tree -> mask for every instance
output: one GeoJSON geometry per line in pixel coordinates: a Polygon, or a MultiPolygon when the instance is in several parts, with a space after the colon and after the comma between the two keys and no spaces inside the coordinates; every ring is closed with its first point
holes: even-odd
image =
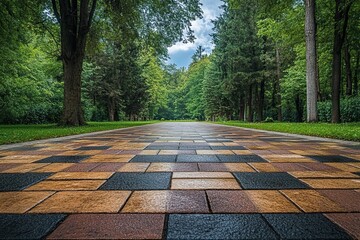
{"type": "Polygon", "coordinates": [[[334,21],[335,19],[334,28],[334,38],[333,49],[332,72],[332,123],[340,123],[340,100],[341,78],[341,57],[342,47],[346,38],[348,20],[349,18],[349,13],[352,2],[351,0],[335,0],[336,3],[334,21]]]}
{"type": "Polygon", "coordinates": [[[64,125],[84,125],[85,121],[81,105],[81,76],[83,61],[85,56],[86,38],[90,28],[95,11],[97,0],[81,0],[79,5],[78,0],[67,1],[61,0],[52,0],[53,11],[56,18],[60,25],[61,41],[61,58],[63,63],[64,77],[64,107],[62,119],[60,123],[64,125]]]}
{"type": "Polygon", "coordinates": [[[306,47],[306,72],[307,104],[307,122],[317,122],[317,64],[316,41],[316,31],[315,8],[315,0],[305,0],[305,25],[306,47]]]}
{"type": "MultiPolygon", "coordinates": [[[[85,55],[86,40],[96,8],[97,0],[73,0],[69,1],[61,0],[52,0],[52,4],[55,16],[60,24],[61,40],[61,57],[63,62],[64,74],[64,113],[61,124],[68,125],[81,125],[85,124],[83,113],[81,107],[81,77],[82,67],[85,55]]],[[[174,1],[170,0],[162,1],[157,1],[146,0],[142,1],[106,1],[111,6],[109,10],[121,10],[125,4],[127,11],[134,13],[132,19],[124,19],[120,17],[121,22],[119,24],[126,25],[126,20],[138,25],[131,25],[136,28],[138,34],[149,41],[160,52],[175,41],[180,40],[183,34],[183,29],[186,28],[187,37],[183,40],[188,40],[192,41],[194,37],[190,28],[190,21],[197,17],[201,17],[201,10],[199,6],[199,0],[180,0],[174,1]]]]}

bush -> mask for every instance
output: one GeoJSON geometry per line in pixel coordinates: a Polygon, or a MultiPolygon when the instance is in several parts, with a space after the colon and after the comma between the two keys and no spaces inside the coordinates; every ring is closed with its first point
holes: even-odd
{"type": "MultiPolygon", "coordinates": [[[[357,97],[353,97],[341,99],[340,107],[341,115],[341,121],[344,122],[359,122],[360,120],[360,98],[358,95],[357,97]]],[[[319,121],[324,122],[331,122],[331,115],[332,117],[331,108],[332,104],[330,100],[325,102],[319,102],[318,105],[318,111],[319,121]]]]}

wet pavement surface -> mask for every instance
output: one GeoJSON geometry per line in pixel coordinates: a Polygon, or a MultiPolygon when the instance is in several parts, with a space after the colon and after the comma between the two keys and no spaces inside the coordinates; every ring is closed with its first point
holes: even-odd
{"type": "Polygon", "coordinates": [[[56,141],[51,140],[41,143],[12,147],[0,151],[0,239],[181,239],[360,239],[360,147],[348,143],[323,141],[307,138],[286,136],[212,124],[191,122],[193,123],[161,123],[56,141]]]}

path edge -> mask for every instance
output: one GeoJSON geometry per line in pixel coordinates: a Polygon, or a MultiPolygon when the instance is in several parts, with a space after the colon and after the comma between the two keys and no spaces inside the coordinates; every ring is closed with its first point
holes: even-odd
{"type": "Polygon", "coordinates": [[[70,135],[66,136],[51,138],[36,140],[28,141],[19,143],[15,143],[0,145],[0,150],[5,150],[10,148],[27,146],[28,145],[40,144],[50,142],[56,142],[61,141],[90,136],[109,133],[117,131],[122,131],[130,129],[142,127],[151,125],[160,124],[158,123],[151,123],[153,124],[149,124],[137,126],[127,127],[109,130],[99,131],[74,135],[70,135]]]}

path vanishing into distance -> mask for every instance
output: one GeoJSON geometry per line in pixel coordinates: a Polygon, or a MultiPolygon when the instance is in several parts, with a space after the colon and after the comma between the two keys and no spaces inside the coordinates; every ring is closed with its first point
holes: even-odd
{"type": "Polygon", "coordinates": [[[48,140],[30,145],[15,145],[0,149],[0,238],[88,239],[92,238],[111,239],[162,239],[292,239],[296,238],[339,239],[360,238],[360,145],[343,142],[317,141],[311,138],[293,137],[213,124],[193,122],[187,123],[174,122],[149,125],[57,140],[48,140]]]}

